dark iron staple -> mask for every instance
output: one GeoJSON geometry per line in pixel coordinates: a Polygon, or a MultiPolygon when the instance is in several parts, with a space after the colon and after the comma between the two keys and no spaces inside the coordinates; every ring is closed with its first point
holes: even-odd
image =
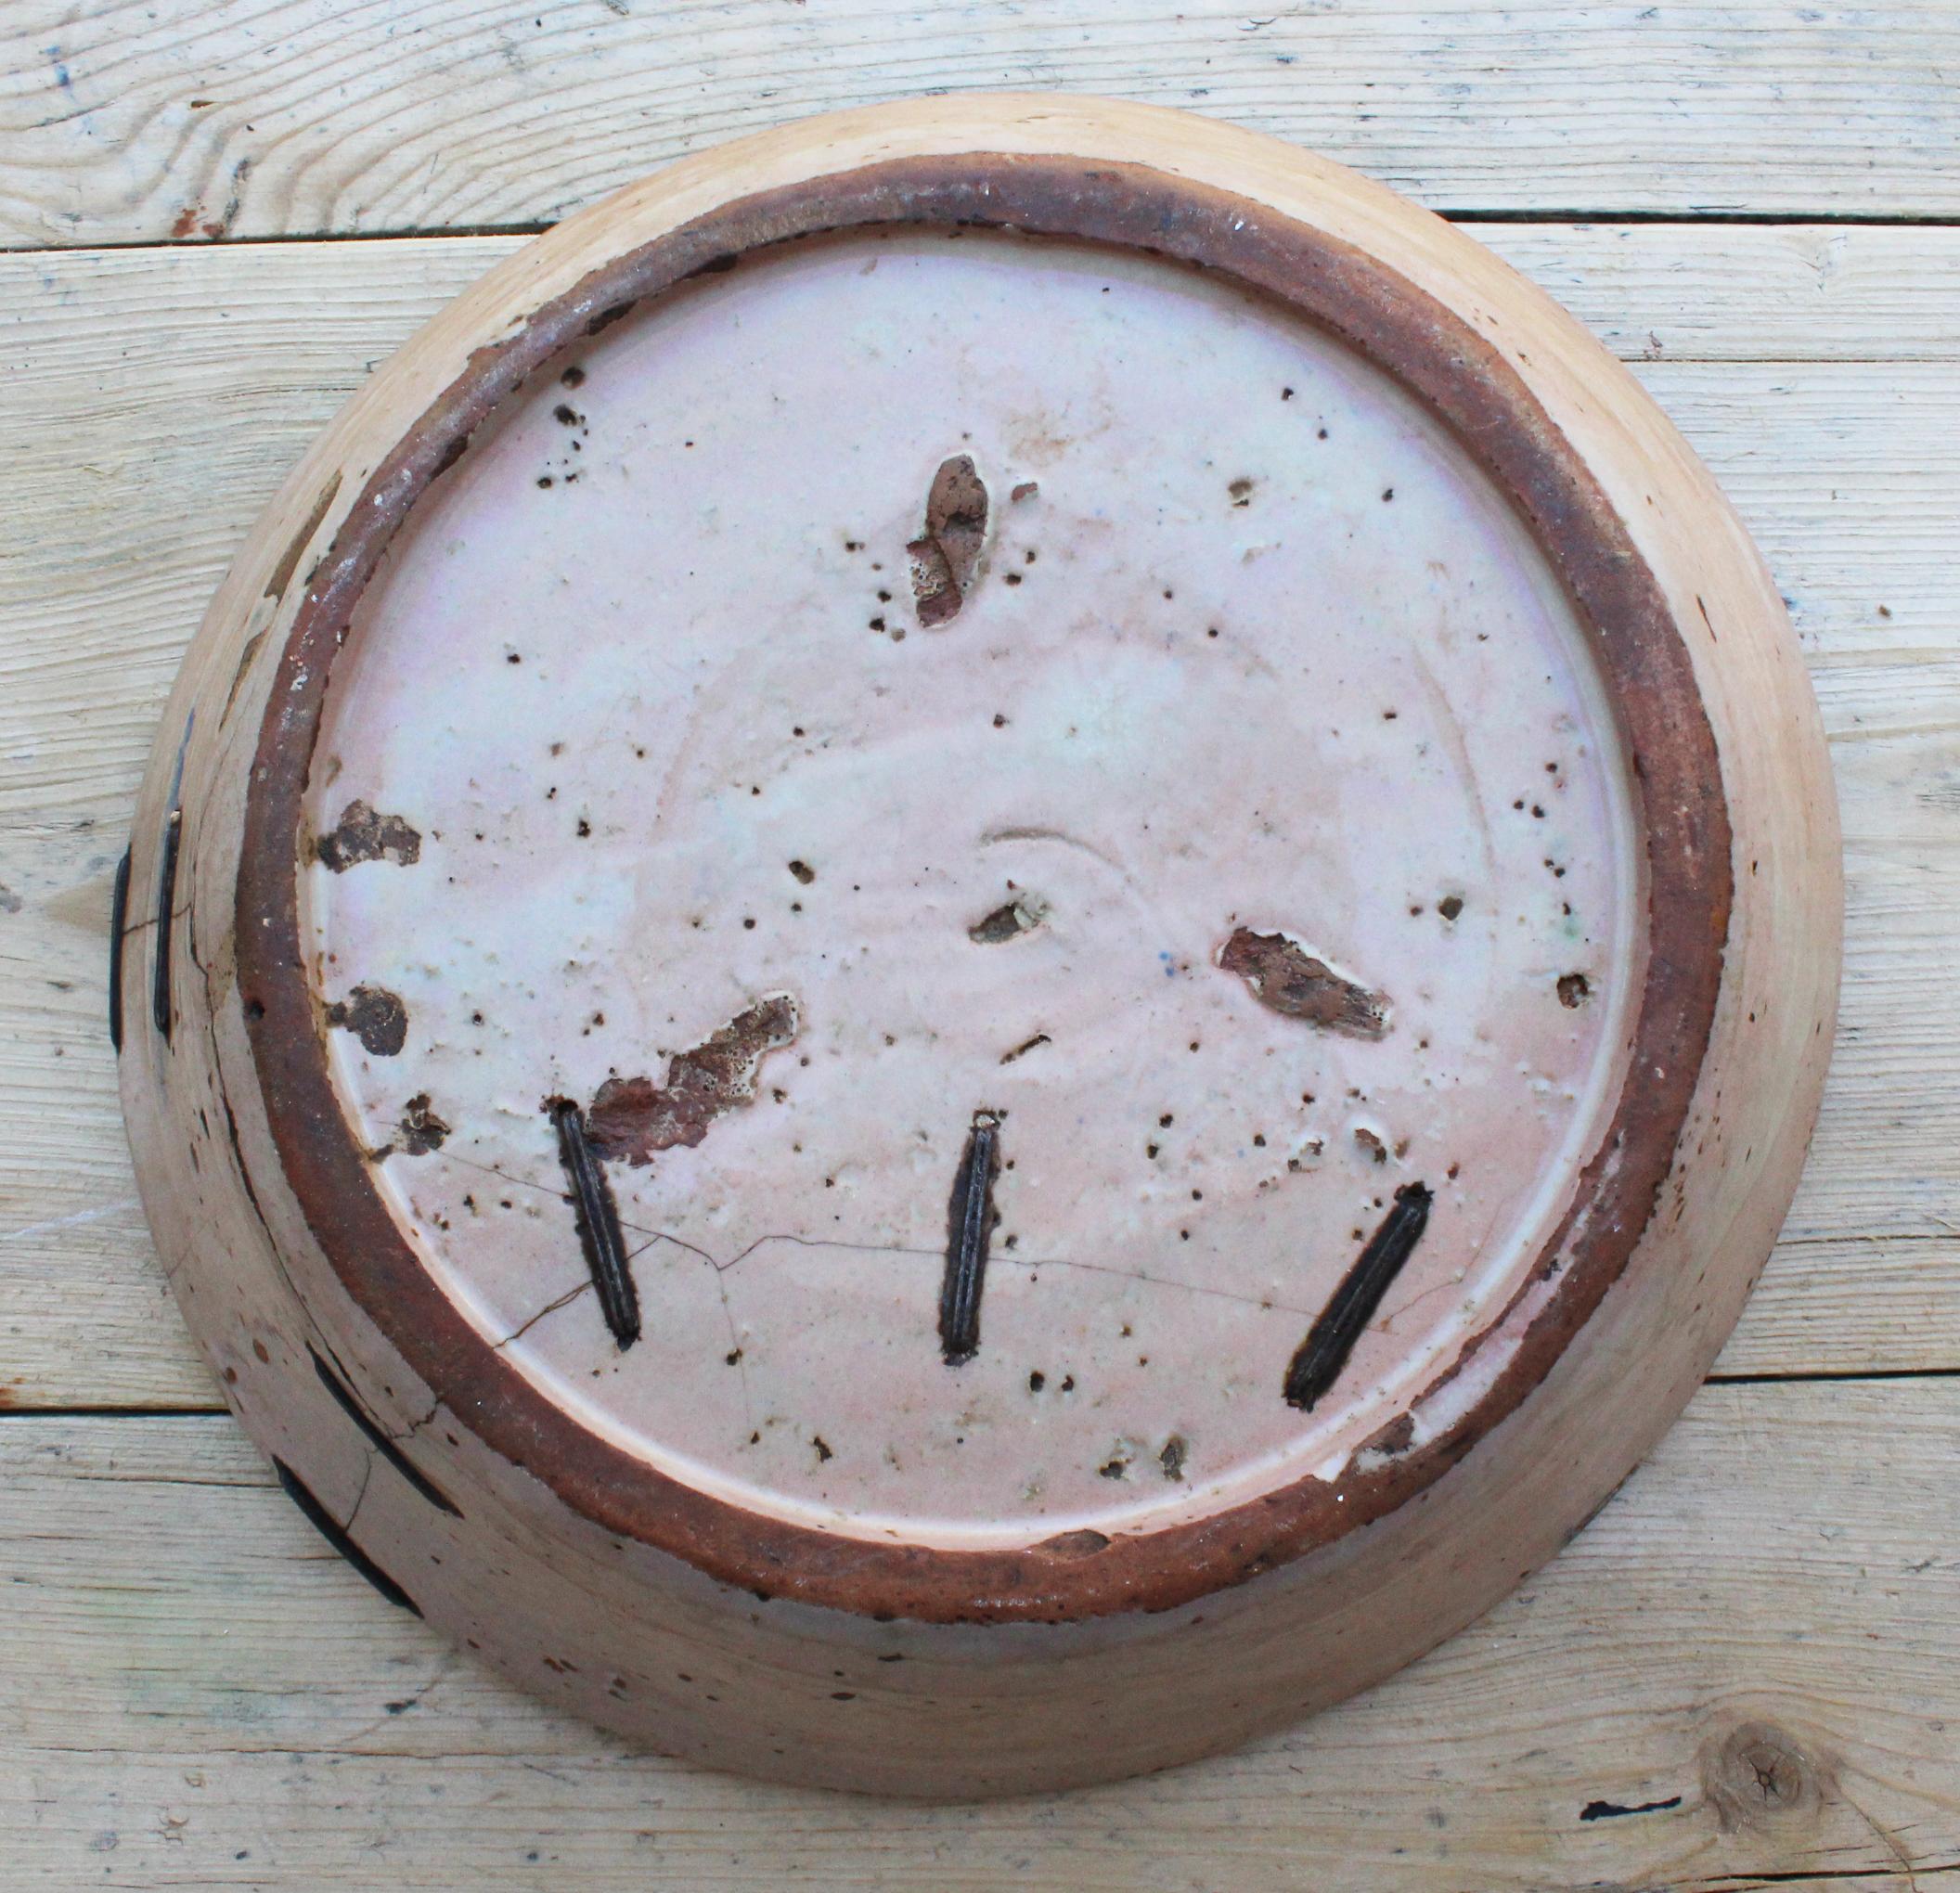
{"type": "Polygon", "coordinates": [[[587,1137],[584,1112],[569,1100],[553,1100],[549,1109],[559,1137],[561,1159],[573,1187],[573,1202],[580,1238],[606,1324],[623,1352],[641,1337],[641,1317],[637,1291],[628,1267],[617,1213],[609,1184],[587,1137]]]}
{"type": "Polygon", "coordinates": [[[979,1313],[993,1217],[992,1190],[999,1165],[999,1119],[993,1112],[976,1112],[953,1186],[948,1211],[948,1245],[939,1308],[939,1334],[946,1363],[956,1366],[973,1358],[979,1346],[979,1313]]]}
{"type": "Polygon", "coordinates": [[[1315,1321],[1288,1367],[1283,1396],[1289,1404],[1307,1411],[1335,1384],[1352,1349],[1425,1230],[1434,1195],[1420,1180],[1401,1186],[1392,1207],[1315,1321]]]}

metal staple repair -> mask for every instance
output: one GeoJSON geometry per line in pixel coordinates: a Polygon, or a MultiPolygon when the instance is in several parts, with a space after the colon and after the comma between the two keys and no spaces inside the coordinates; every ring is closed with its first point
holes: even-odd
{"type": "Polygon", "coordinates": [[[1307,1411],[1335,1384],[1352,1349],[1425,1230],[1433,1199],[1432,1192],[1419,1180],[1399,1189],[1394,1205],[1348,1272],[1292,1359],[1284,1381],[1284,1397],[1289,1404],[1307,1411]]]}
{"type": "Polygon", "coordinates": [[[582,1244],[606,1323],[623,1352],[641,1337],[641,1317],[637,1291],[628,1266],[615,1204],[599,1159],[587,1137],[584,1112],[571,1100],[556,1099],[548,1106],[559,1137],[561,1160],[573,1187],[573,1204],[582,1244]]]}
{"type": "Polygon", "coordinates": [[[948,1212],[948,1245],[939,1308],[939,1333],[945,1361],[957,1366],[974,1357],[979,1346],[979,1314],[991,1227],[995,1219],[991,1194],[999,1163],[999,1116],[986,1110],[975,1113],[952,1190],[948,1212]]]}

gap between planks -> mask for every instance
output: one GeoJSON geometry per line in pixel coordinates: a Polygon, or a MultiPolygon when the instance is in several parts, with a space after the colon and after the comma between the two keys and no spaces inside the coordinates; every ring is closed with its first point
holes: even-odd
{"type": "Polygon", "coordinates": [[[603,0],[546,8],[508,0],[258,0],[251,7],[14,0],[0,44],[0,234],[29,243],[209,230],[239,237],[355,227],[501,226],[561,214],[674,159],[812,113],[898,97],[1011,90],[1102,95],[1182,107],[1322,151],[1439,209],[1541,213],[1548,201],[1658,214],[1940,217],[1958,213],[1951,79],[1960,38],[1943,0],[1893,0],[1883,7],[1791,6],[1786,0],[1680,0],[1667,6],[1468,1],[1450,8],[1300,5],[1256,10],[1234,0],[1181,0],[1173,10],[1080,0],[1003,7],[971,0],[785,6],[780,0],[603,0]]]}
{"type": "MultiPolygon", "coordinates": [[[[1453,208],[1435,212],[1445,222],[1459,225],[1561,228],[1607,226],[1691,230],[1709,227],[1801,228],[1809,226],[1837,231],[1911,229],[1960,229],[1960,215],[1851,212],[1645,212],[1630,208],[1563,206],[1523,210],[1453,208]]],[[[454,225],[406,225],[394,228],[344,232],[329,229],[218,238],[199,237],[106,238],[80,245],[46,243],[0,245],[0,258],[67,257],[90,253],[234,251],[321,244],[377,244],[484,238],[527,239],[548,233],[565,218],[454,225]]]]}
{"type": "MultiPolygon", "coordinates": [[[[1725,1372],[1716,1370],[1708,1374],[1701,1384],[1710,1387],[1818,1386],[1831,1384],[1926,1384],[1960,1380],[1960,1368],[1826,1370],[1809,1372],[1795,1370],[1769,1372],[1725,1372]]],[[[182,1405],[97,1403],[36,1404],[30,1398],[0,1409],[0,1427],[23,1420],[111,1420],[132,1422],[158,1420],[205,1419],[226,1416],[230,1410],[221,1400],[182,1405]]]]}
{"type": "Polygon", "coordinates": [[[1588,1528],[1480,1621],[1379,1689],[1227,1758],[1106,1789],[958,1809],[767,1787],[639,1755],[551,1713],[374,1597],[284,1500],[249,1443],[227,1423],[146,1428],[87,1419],[0,1428],[0,1554],[20,1577],[0,1627],[0,1805],[16,1873],[98,1885],[106,1863],[122,1884],[369,1886],[440,1887],[689,1885],[988,1886],[1149,1893],[1218,1884],[1221,1859],[1242,1886],[1542,1892],[1548,1887],[1733,1887],[1817,1869],[1922,1885],[1960,1855],[1950,1657],[1960,1578],[1941,1503],[1960,1442],[1960,1393],[1933,1385],[1912,1389],[1709,1388],[1588,1528]],[[1751,1729],[1796,1752],[1815,1793],[1767,1803],[1745,1753],[1718,1767],[1724,1745],[1751,1729]],[[349,1812],[386,1845],[384,1856],[348,1843],[349,1812]],[[1586,1821],[1596,1803],[1646,1813],[1586,1821]]]}

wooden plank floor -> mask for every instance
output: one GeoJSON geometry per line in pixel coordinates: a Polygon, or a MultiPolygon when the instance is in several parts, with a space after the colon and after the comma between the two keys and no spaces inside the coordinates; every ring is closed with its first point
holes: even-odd
{"type": "Polygon", "coordinates": [[[1960,10],[1950,5],[1294,6],[1264,13],[1077,0],[1052,5],[481,0],[13,0],[0,17],[0,1887],[883,1887],[1579,1888],[1960,1887],[1960,10]],[[976,1808],[919,1809],[756,1786],[647,1758],[553,1717],[375,1600],[296,1515],[226,1415],[177,1320],[135,1204],[102,1021],[109,882],[150,730],[175,664],[229,552],[313,431],[413,327],[537,225],[667,157],[811,109],[916,89],[1054,85],[1185,104],[1315,145],[1466,221],[1632,361],[1741,505],[1789,600],[1830,730],[1847,833],[1850,906],[1844,1014],[1822,1129],[1784,1239],[1714,1378],[1657,1455],[1565,1554],[1479,1625],[1384,1688],[1242,1756],[1095,1794],[976,1808]]]}

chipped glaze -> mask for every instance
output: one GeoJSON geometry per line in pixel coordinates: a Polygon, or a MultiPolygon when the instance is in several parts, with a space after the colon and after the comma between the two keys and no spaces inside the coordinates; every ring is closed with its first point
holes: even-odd
{"type": "Polygon", "coordinates": [[[1130,255],[974,234],[831,239],[710,277],[565,357],[420,506],[369,591],[332,680],[308,805],[324,847],[303,887],[325,1007],[385,991],[407,1014],[399,1051],[333,1030],[337,1078],[419,1255],[480,1331],[594,1429],[695,1484],[784,1517],[957,1547],[1158,1525],[1348,1461],[1444,1373],[1515,1293],[1618,1080],[1630,966],[1631,819],[1617,737],[1574,615],[1528,534],[1439,424],[1342,344],[1213,280],[1130,255]],[[769,994],[793,1000],[796,1035],[754,1066],[754,1096],[640,1164],[608,1164],[645,1320],[625,1353],[601,1322],[565,1198],[548,1101],[651,1080],[769,994]],[[1289,1359],[1401,1184],[1435,1191],[1430,1226],[1330,1395],[1306,1414],[1281,1397],[1289,1359]],[[998,1114],[1000,1166],[977,1354],[949,1368],[936,1339],[950,1188],[975,1111],[998,1114]],[[1283,938],[1385,1005],[1384,1032],[1344,1036],[1270,1002],[1227,950],[1240,930],[1283,938]],[[986,526],[952,616],[912,575],[935,483],[963,456],[987,492],[986,526]],[[415,832],[414,856],[336,845],[350,809],[361,834],[415,832]]]}

